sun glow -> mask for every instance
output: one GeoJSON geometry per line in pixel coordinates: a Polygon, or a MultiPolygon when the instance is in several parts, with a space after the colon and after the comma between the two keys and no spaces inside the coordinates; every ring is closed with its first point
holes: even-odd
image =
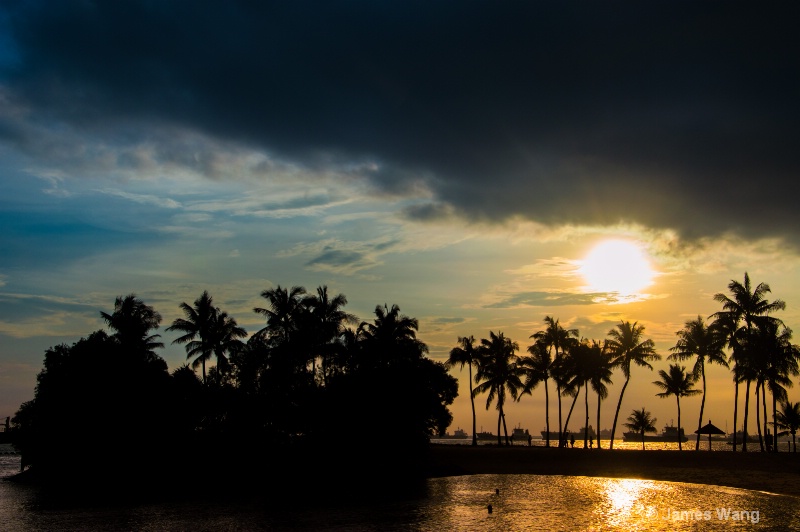
{"type": "Polygon", "coordinates": [[[652,269],[649,262],[639,247],[635,243],[624,240],[605,240],[594,247],[582,261],[579,270],[587,283],[589,289],[596,292],[613,293],[623,297],[640,295],[641,291],[652,283],[655,273],[652,269]]]}

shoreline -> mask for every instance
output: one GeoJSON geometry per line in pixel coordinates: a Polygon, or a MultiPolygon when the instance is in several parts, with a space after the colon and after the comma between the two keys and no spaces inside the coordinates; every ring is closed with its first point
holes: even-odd
{"type": "Polygon", "coordinates": [[[430,443],[427,472],[428,478],[482,474],[531,474],[643,479],[723,486],[800,497],[800,454],[720,451],[623,450],[571,449],[514,446],[508,447],[435,444],[430,443]]]}

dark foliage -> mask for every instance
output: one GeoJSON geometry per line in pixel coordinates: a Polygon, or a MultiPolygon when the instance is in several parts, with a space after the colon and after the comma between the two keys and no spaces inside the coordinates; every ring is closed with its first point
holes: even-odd
{"type": "Polygon", "coordinates": [[[14,419],[16,444],[22,452],[25,475],[53,484],[75,485],[77,478],[105,490],[124,488],[134,492],[142,485],[165,492],[217,489],[235,491],[237,487],[252,486],[270,491],[312,486],[322,489],[347,481],[403,480],[420,476],[430,436],[444,431],[453,419],[448,407],[458,394],[457,380],[448,374],[444,365],[425,358],[426,346],[416,338],[417,321],[400,314],[398,307],[377,307],[375,323],[362,323],[356,332],[344,326],[355,319],[339,309],[347,302],[341,295],[328,298],[326,289],[320,287],[317,298],[295,298],[291,313],[278,313],[279,305],[289,300],[278,290],[263,292],[277,301],[266,314],[268,326],[234,349],[201,380],[188,364],[168,373],[166,363],[152,350],[160,346],[151,332],[159,323],[160,315],[132,295],[117,301],[114,315],[102,314],[115,334],[98,331],[70,346],[60,345],[47,350],[33,400],[22,405],[14,419]],[[325,315],[317,320],[308,317],[324,305],[325,315]],[[124,335],[115,325],[124,325],[124,335]]]}

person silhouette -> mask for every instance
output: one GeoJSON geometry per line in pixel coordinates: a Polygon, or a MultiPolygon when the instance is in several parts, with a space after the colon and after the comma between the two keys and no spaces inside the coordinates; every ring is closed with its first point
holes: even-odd
{"type": "Polygon", "coordinates": [[[573,449],[574,447],[575,439],[574,434],[571,434],[570,437],[570,444],[573,449]]]}

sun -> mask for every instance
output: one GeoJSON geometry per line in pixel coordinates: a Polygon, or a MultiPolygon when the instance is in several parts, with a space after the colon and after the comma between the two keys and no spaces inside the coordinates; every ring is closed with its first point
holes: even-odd
{"type": "Polygon", "coordinates": [[[621,296],[628,296],[639,295],[643,289],[652,284],[655,273],[646,257],[638,245],[630,241],[624,240],[605,240],[596,245],[581,262],[579,270],[586,281],[590,290],[597,292],[615,293],[621,296]]]}

